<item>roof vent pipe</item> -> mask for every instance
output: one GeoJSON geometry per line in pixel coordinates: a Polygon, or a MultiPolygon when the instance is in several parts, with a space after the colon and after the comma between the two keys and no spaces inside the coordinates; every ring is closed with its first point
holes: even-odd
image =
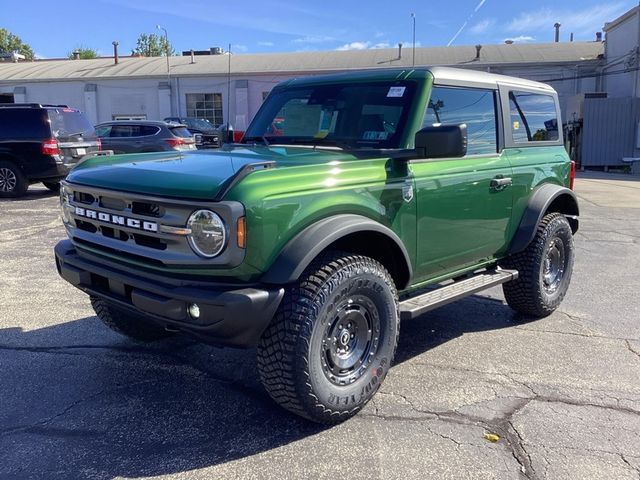
{"type": "Polygon", "coordinates": [[[602,42],[602,32],[600,31],[598,32],[596,32],[596,42],[602,42]]]}
{"type": "Polygon", "coordinates": [[[561,24],[556,22],[554,25],[555,31],[555,43],[559,43],[560,31],[561,24]]]}
{"type": "Polygon", "coordinates": [[[403,45],[402,43],[398,43],[398,59],[401,59],[402,57],[402,49],[403,45]]]}
{"type": "Polygon", "coordinates": [[[574,34],[572,31],[570,34],[570,42],[573,42],[574,40],[574,34]]]}
{"type": "Polygon", "coordinates": [[[482,47],[483,46],[479,44],[475,46],[476,50],[476,55],[475,60],[480,60],[480,55],[482,47]]]}
{"type": "Polygon", "coordinates": [[[114,59],[114,64],[116,64],[116,66],[119,62],[118,51],[118,47],[119,43],[117,41],[113,41],[112,43],[113,47],[114,59]]]}
{"type": "Polygon", "coordinates": [[[193,49],[191,49],[190,52],[190,63],[193,64],[195,63],[195,54],[193,49]]]}

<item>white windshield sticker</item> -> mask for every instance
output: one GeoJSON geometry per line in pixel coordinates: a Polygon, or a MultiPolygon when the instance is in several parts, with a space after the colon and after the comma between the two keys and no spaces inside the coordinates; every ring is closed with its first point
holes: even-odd
{"type": "Polygon", "coordinates": [[[404,86],[391,86],[389,90],[387,97],[402,97],[404,94],[406,87],[404,86]]]}

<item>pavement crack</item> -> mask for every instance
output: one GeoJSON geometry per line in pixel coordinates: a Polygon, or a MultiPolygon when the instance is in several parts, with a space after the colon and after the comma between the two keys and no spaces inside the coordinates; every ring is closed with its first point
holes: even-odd
{"type": "Polygon", "coordinates": [[[632,470],[638,474],[638,478],[640,478],[640,469],[631,464],[622,452],[618,454],[619,455],[624,463],[632,470]]]}
{"type": "Polygon", "coordinates": [[[633,348],[633,346],[630,341],[631,340],[626,339],[625,341],[627,349],[638,357],[639,360],[640,358],[640,352],[633,348]]]}

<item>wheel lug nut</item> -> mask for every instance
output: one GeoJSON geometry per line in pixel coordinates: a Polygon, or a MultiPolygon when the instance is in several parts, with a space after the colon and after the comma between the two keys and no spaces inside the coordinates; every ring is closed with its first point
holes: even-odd
{"type": "Polygon", "coordinates": [[[353,332],[351,335],[351,339],[355,338],[355,334],[353,332]]]}
{"type": "Polygon", "coordinates": [[[341,330],[344,328],[342,324],[339,324],[338,329],[341,330]]]}

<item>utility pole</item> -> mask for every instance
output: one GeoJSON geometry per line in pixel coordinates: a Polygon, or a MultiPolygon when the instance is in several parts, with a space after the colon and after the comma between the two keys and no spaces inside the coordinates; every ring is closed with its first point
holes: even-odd
{"type": "Polygon", "coordinates": [[[228,49],[228,91],[227,108],[226,131],[226,141],[233,144],[233,139],[229,139],[230,123],[230,117],[231,95],[231,54],[232,56],[231,49],[231,45],[229,42],[228,49]]]}
{"type": "Polygon", "coordinates": [[[413,52],[412,59],[412,66],[415,66],[415,58],[416,38],[416,18],[415,13],[411,13],[411,17],[413,21],[413,39],[412,43],[413,49],[412,54],[413,52]]]}
{"type": "Polygon", "coordinates": [[[163,30],[164,32],[165,44],[165,49],[167,68],[167,80],[170,86],[170,62],[169,58],[170,54],[170,49],[168,39],[168,34],[166,28],[165,28],[160,25],[156,25],[157,30],[163,30]]]}

